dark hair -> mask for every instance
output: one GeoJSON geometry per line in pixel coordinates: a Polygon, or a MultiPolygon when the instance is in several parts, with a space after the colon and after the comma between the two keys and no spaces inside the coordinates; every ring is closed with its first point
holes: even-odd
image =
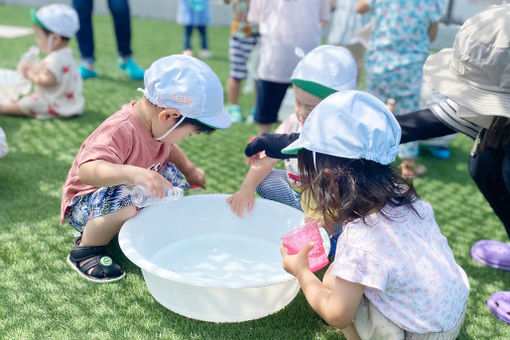
{"type": "MultiPolygon", "coordinates": [[[[182,126],[189,125],[193,126],[195,129],[197,133],[211,133],[216,130],[215,129],[207,125],[206,125],[198,120],[191,118],[185,117],[181,124],[177,127],[177,129],[182,126]]],[[[178,117],[174,119],[176,120],[176,124],[181,118],[182,117],[178,117]]]]}
{"type": "MultiPolygon", "coordinates": [[[[42,26],[39,25],[39,28],[40,26],[45,35],[49,35],[49,34],[53,33],[58,35],[58,34],[51,31],[42,26]]],[[[67,42],[71,39],[70,38],[59,35],[60,36],[63,41],[67,42]]]]}
{"type": "Polygon", "coordinates": [[[411,183],[403,178],[394,167],[363,159],[349,159],[316,153],[316,160],[317,170],[315,169],[312,152],[302,148],[298,153],[298,161],[301,178],[303,185],[303,191],[309,190],[309,196],[316,205],[316,210],[322,213],[327,225],[334,225],[343,224],[358,218],[364,218],[372,213],[376,212],[388,218],[383,209],[387,204],[392,207],[407,206],[417,214],[412,204],[418,197],[411,183]]]}

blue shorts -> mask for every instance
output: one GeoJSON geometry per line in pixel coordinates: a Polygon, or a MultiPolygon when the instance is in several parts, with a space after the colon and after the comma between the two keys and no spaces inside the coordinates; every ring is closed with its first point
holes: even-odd
{"type": "MultiPolygon", "coordinates": [[[[71,203],[66,209],[64,217],[76,231],[82,232],[88,221],[96,217],[112,213],[122,208],[133,205],[130,194],[131,190],[125,185],[117,185],[115,186],[98,188],[97,190],[87,194],[75,197],[71,203]]],[[[159,173],[175,186],[187,190],[190,186],[176,166],[170,163],[164,163],[156,166],[153,170],[159,173]]]]}
{"type": "Polygon", "coordinates": [[[277,122],[278,114],[281,105],[287,90],[291,83],[278,83],[258,79],[257,84],[257,89],[256,110],[254,119],[256,123],[263,124],[271,124],[277,122]]]}
{"type": "Polygon", "coordinates": [[[254,35],[252,36],[244,37],[240,37],[234,36],[230,37],[229,46],[230,75],[230,77],[236,80],[243,80],[247,78],[247,62],[250,54],[254,47],[257,43],[260,35],[254,35]]]}

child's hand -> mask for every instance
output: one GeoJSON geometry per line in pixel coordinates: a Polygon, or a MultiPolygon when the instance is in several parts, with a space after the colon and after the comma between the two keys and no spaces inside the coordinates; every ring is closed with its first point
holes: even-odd
{"type": "Polygon", "coordinates": [[[255,155],[248,157],[247,155],[245,158],[245,164],[254,165],[258,163],[262,158],[261,155],[262,155],[262,151],[261,153],[253,154],[255,155]]]}
{"type": "Polygon", "coordinates": [[[230,207],[233,213],[235,213],[238,217],[243,218],[246,209],[249,214],[253,210],[255,199],[254,193],[247,190],[242,190],[242,189],[237,192],[231,196],[227,198],[227,203],[230,207]]]}
{"type": "Polygon", "coordinates": [[[386,105],[390,112],[393,112],[391,113],[395,114],[395,109],[396,103],[395,99],[391,98],[388,98],[386,102],[386,105]]]}
{"type": "Polygon", "coordinates": [[[185,176],[190,185],[193,185],[206,189],[205,173],[204,170],[195,167],[194,169],[187,174],[185,176]]]}
{"type": "Polygon", "coordinates": [[[281,244],[280,248],[283,260],[283,269],[292,275],[297,276],[301,271],[305,270],[309,270],[309,266],[308,255],[314,246],[314,242],[310,242],[298,253],[294,255],[290,255],[287,250],[283,244],[281,244]]]}
{"type": "Polygon", "coordinates": [[[155,198],[159,199],[163,199],[165,196],[165,191],[164,187],[172,188],[173,186],[169,181],[157,172],[155,171],[142,168],[137,168],[135,173],[131,177],[131,184],[144,186],[155,198]]]}
{"type": "Polygon", "coordinates": [[[19,62],[17,66],[17,70],[24,78],[28,78],[27,76],[27,72],[33,68],[33,66],[31,62],[25,60],[20,62],[19,62]]]}

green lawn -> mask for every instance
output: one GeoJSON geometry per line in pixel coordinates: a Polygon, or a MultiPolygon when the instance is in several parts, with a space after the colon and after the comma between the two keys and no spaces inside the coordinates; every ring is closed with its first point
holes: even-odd
{"type": "MultiPolygon", "coordinates": [[[[115,244],[111,247],[127,274],[125,280],[112,284],[95,284],[82,279],[64,262],[74,240],[72,227],[58,225],[61,188],[74,157],[83,140],[107,117],[119,109],[122,104],[140,97],[136,89],[143,86],[142,82],[129,81],[115,66],[115,42],[110,16],[95,16],[94,21],[99,78],[85,81],[86,113],[80,117],[66,120],[43,121],[1,116],[0,126],[6,131],[10,152],[0,163],[0,339],[156,339],[333,339],[341,337],[338,331],[326,325],[307,304],[302,294],[283,310],[263,319],[236,324],[216,324],[192,320],[169,311],[157,303],[148,292],[140,270],[126,259],[115,244]]],[[[492,316],[486,308],[486,300],[495,291],[510,290],[510,273],[486,268],[472,261],[469,254],[471,245],[479,239],[488,238],[507,241],[503,227],[469,177],[466,164],[471,141],[459,135],[452,144],[452,158],[447,161],[436,160],[425,153],[421,160],[430,169],[426,177],[415,181],[419,194],[435,208],[437,220],[455,254],[457,261],[467,271],[472,289],[461,339],[510,339],[510,327],[492,316]]],[[[182,147],[196,164],[207,171],[208,193],[232,193],[239,187],[246,171],[243,152],[247,138],[256,132],[255,126],[242,124],[208,136],[202,135],[194,136],[182,142],[182,147]]],[[[133,19],[133,48],[136,60],[145,68],[158,57],[181,52],[181,27],[169,22],[133,19]]],[[[207,61],[225,83],[228,76],[228,28],[211,27],[209,31],[213,58],[207,61]]],[[[0,68],[14,68],[20,56],[34,41],[33,35],[12,40],[0,39],[0,68]]],[[[29,25],[28,9],[0,6],[0,24],[29,25]]],[[[242,98],[242,105],[246,112],[253,101],[253,95],[242,98]]]]}

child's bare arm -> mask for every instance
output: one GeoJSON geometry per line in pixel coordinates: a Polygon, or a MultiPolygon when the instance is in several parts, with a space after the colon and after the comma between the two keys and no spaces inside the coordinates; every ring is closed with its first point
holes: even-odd
{"type": "Polygon", "coordinates": [[[356,12],[360,14],[364,14],[369,12],[370,10],[370,8],[366,0],[358,0],[356,7],[356,12]]]}
{"type": "Polygon", "coordinates": [[[245,209],[248,213],[252,211],[255,198],[255,194],[254,193],[256,188],[268,175],[279,160],[267,157],[260,160],[251,166],[239,190],[231,196],[227,198],[227,204],[229,204],[232,211],[240,218],[244,217],[245,209]]]}
{"type": "Polygon", "coordinates": [[[57,85],[57,80],[53,73],[47,68],[43,66],[44,67],[28,67],[24,69],[23,75],[34,84],[40,86],[45,87],[49,87],[57,85]]]}
{"type": "Polygon", "coordinates": [[[434,22],[430,24],[428,28],[428,33],[430,42],[432,42],[436,39],[438,32],[438,28],[439,24],[438,22],[434,22]]]}
{"type": "Polygon", "coordinates": [[[103,187],[124,184],[141,185],[145,187],[158,198],[163,198],[165,194],[164,186],[172,187],[172,184],[157,172],[131,165],[121,164],[116,164],[101,160],[97,160],[82,164],[79,168],[79,179],[83,183],[97,187],[103,187]]]}
{"type": "Polygon", "coordinates": [[[313,247],[313,242],[306,246],[297,255],[289,255],[282,243],[281,247],[281,251],[283,258],[283,268],[297,278],[301,286],[303,292],[310,306],[329,324],[334,327],[342,329],[350,327],[359,307],[363,293],[364,287],[360,284],[347,281],[326,273],[324,277],[324,283],[320,281],[308,267],[308,254],[313,247]]]}
{"type": "Polygon", "coordinates": [[[167,161],[174,163],[186,178],[188,182],[192,185],[196,185],[202,188],[206,189],[205,176],[205,172],[201,169],[196,167],[191,161],[184,153],[177,144],[174,144],[170,155],[167,161]]]}

